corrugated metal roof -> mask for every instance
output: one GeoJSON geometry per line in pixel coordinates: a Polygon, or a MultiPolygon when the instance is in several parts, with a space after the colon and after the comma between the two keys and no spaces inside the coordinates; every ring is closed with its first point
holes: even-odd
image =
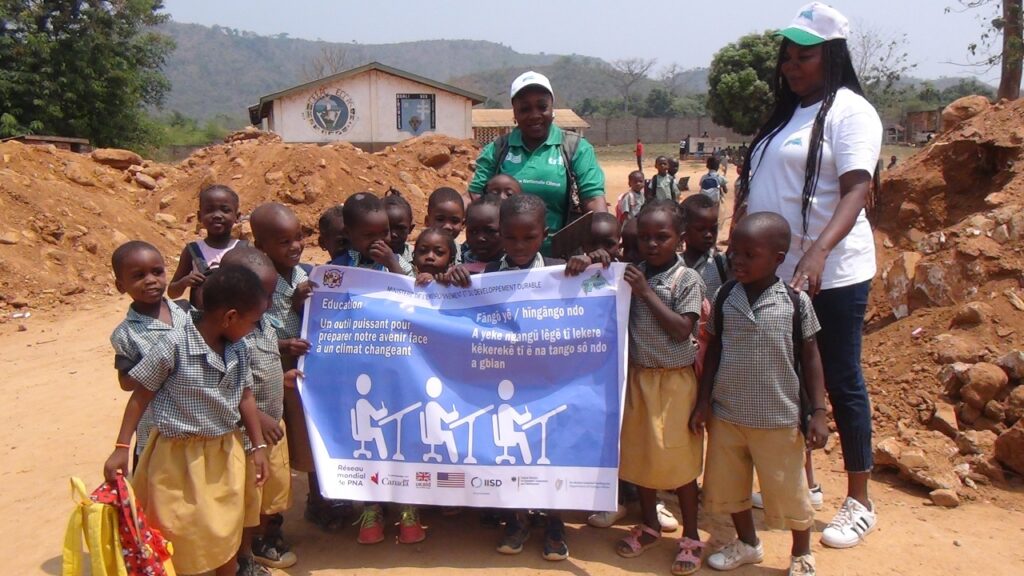
{"type": "MultiPolygon", "coordinates": [[[[472,128],[510,128],[515,126],[513,111],[509,109],[472,109],[472,128]]],[[[554,123],[562,129],[585,129],[591,126],[571,109],[555,109],[554,114],[554,123]]]]}

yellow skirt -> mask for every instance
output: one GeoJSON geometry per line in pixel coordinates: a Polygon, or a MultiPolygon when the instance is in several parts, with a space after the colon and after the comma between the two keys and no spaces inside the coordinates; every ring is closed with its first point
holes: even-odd
{"type": "MultiPolygon", "coordinates": [[[[282,440],[275,445],[271,445],[267,454],[269,465],[269,476],[262,487],[256,487],[255,468],[251,455],[246,457],[245,514],[245,528],[259,526],[261,515],[271,515],[286,511],[291,505],[291,493],[290,489],[291,473],[289,466],[289,454],[286,440],[282,440]]],[[[285,427],[282,421],[280,426],[285,427]]]]}
{"type": "Polygon", "coordinates": [[[703,435],[694,435],[689,431],[688,422],[697,398],[698,386],[692,366],[676,369],[649,369],[630,366],[622,426],[619,475],[621,479],[645,488],[673,490],[698,478],[702,471],[703,457],[703,435]]]}
{"type": "Polygon", "coordinates": [[[227,563],[236,553],[241,542],[244,512],[244,486],[246,474],[246,459],[239,431],[219,437],[178,439],[162,437],[155,429],[146,446],[133,479],[136,496],[150,520],[174,546],[173,564],[179,574],[199,574],[211,571],[227,563]]]}

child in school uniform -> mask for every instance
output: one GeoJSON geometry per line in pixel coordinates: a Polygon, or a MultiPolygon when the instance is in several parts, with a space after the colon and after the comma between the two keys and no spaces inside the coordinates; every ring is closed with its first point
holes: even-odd
{"type": "Polygon", "coordinates": [[[716,246],[718,231],[719,204],[705,194],[694,194],[683,200],[680,204],[686,229],[684,235],[685,248],[682,255],[685,265],[699,273],[706,286],[706,298],[711,299],[722,284],[732,279],[729,263],[726,255],[717,251],[716,246]]]}
{"type": "Polygon", "coordinates": [[[498,260],[503,254],[499,228],[499,216],[502,197],[498,194],[486,193],[474,200],[466,209],[466,241],[461,247],[462,262],[454,262],[449,275],[460,275],[459,280],[456,284],[467,284],[469,274],[481,273],[488,263],[498,260]]]}
{"type": "Polygon", "coordinates": [[[629,322],[629,348],[630,366],[621,435],[620,478],[639,486],[642,522],[616,544],[616,552],[623,557],[637,557],[659,542],[661,525],[657,504],[657,490],[674,491],[678,497],[683,521],[683,532],[671,570],[673,574],[691,574],[700,569],[703,544],[697,530],[698,491],[697,480],[702,470],[703,436],[687,430],[688,415],[696,404],[698,386],[693,367],[697,353],[694,334],[704,297],[704,286],[698,274],[686,266],[676,252],[684,226],[678,204],[670,200],[655,200],[646,204],[637,219],[640,264],[627,266],[624,278],[633,291],[629,322]]]}
{"type": "Polygon", "coordinates": [[[408,261],[413,261],[413,247],[407,243],[408,238],[414,228],[412,208],[397,189],[390,188],[386,193],[383,199],[384,208],[388,218],[390,233],[388,243],[394,253],[408,261]]]}
{"type": "MultiPolygon", "coordinates": [[[[268,445],[269,472],[263,487],[257,487],[254,482],[247,482],[245,498],[245,529],[239,556],[239,574],[269,575],[269,571],[252,565],[256,563],[271,568],[288,568],[297,562],[296,556],[284,540],[277,518],[291,506],[290,469],[283,417],[283,397],[286,378],[294,383],[296,371],[292,370],[287,375],[283,372],[276,328],[277,320],[265,311],[253,331],[243,339],[248,348],[253,380],[252,389],[258,411],[264,443],[268,445]]],[[[257,274],[267,295],[265,310],[270,308],[278,276],[271,260],[263,253],[252,247],[246,246],[230,251],[222,260],[222,264],[242,266],[257,274]]],[[[247,474],[256,473],[251,457],[247,463],[247,474]]],[[[252,447],[247,437],[243,434],[243,442],[247,451],[252,447]]]]}
{"type": "MultiPolygon", "coordinates": [[[[466,211],[463,196],[450,187],[442,187],[433,191],[428,198],[427,211],[424,221],[425,227],[434,227],[441,228],[449,233],[457,240],[462,232],[465,224],[466,211]]],[[[457,243],[457,250],[454,261],[458,263],[462,262],[461,252],[457,243]]]]}
{"type": "Polygon", "coordinates": [[[496,194],[500,200],[504,200],[513,195],[522,193],[521,187],[517,179],[505,173],[499,173],[487,181],[484,190],[484,195],[491,194],[496,194]]]}
{"type": "Polygon", "coordinates": [[[616,219],[621,223],[637,216],[645,201],[644,184],[645,186],[644,175],[642,171],[638,170],[631,172],[628,176],[628,189],[620,195],[616,203],[616,219]]]}
{"type": "Polygon", "coordinates": [[[339,204],[329,208],[322,213],[318,220],[318,246],[328,254],[328,262],[341,255],[347,253],[350,246],[345,232],[343,216],[343,204],[339,204]]]}
{"type": "Polygon", "coordinates": [[[655,166],[658,172],[649,180],[645,195],[647,200],[671,200],[674,202],[678,200],[678,191],[676,187],[674,176],[669,173],[669,165],[668,158],[664,156],[658,156],[655,162],[655,166]]]}
{"type": "Polygon", "coordinates": [[[241,420],[250,436],[256,483],[262,485],[268,476],[267,455],[251,385],[251,373],[246,345],[241,340],[253,329],[265,308],[266,298],[258,277],[246,268],[222,266],[204,282],[204,310],[155,344],[127,376],[134,388],[126,408],[113,452],[104,465],[104,478],[111,482],[128,468],[129,444],[143,412],[152,405],[154,428],[133,479],[137,499],[152,523],[174,546],[174,565],[180,574],[197,574],[214,571],[217,576],[236,576],[236,556],[243,532],[246,459],[238,424],[241,420]]]}
{"type": "Polygon", "coordinates": [[[441,280],[450,268],[456,251],[455,241],[449,233],[439,228],[428,228],[419,235],[415,244],[413,263],[416,274],[416,284],[422,286],[437,280],[441,280]]]}
{"type": "Polygon", "coordinates": [[[804,470],[806,447],[823,447],[828,435],[822,365],[814,336],[820,329],[810,298],[803,292],[797,294],[775,275],[788,250],[792,233],[786,220],[774,213],[762,212],[746,215],[737,225],[731,237],[731,260],[736,281],[725,284],[715,298],[715,310],[707,328],[714,336],[707,353],[698,402],[691,417],[690,428],[698,431],[706,425],[708,436],[708,460],[705,475],[704,502],[712,513],[731,514],[738,538],[707,558],[708,565],[721,571],[763,561],[763,549],[755,531],[751,505],[753,473],[757,471],[763,496],[766,523],[769,527],[790,529],[793,539],[789,576],[814,576],[815,564],[810,547],[810,533],[815,521],[804,470]],[[801,430],[801,411],[810,412],[806,435],[801,430]],[[802,411],[801,386],[809,404],[802,411]],[[794,298],[800,309],[794,310],[794,298]]]}
{"type": "Polygon", "coordinates": [[[596,250],[601,249],[608,253],[613,261],[618,261],[621,255],[621,246],[620,225],[614,215],[606,212],[593,213],[591,233],[583,248],[584,253],[590,253],[596,250]]]}
{"type": "Polygon", "coordinates": [[[201,287],[205,279],[218,265],[223,255],[243,241],[231,237],[232,229],[240,216],[239,207],[239,198],[236,192],[228,186],[218,184],[207,187],[199,193],[199,209],[197,215],[198,221],[206,231],[206,237],[190,243],[183,249],[176,269],[167,290],[168,295],[172,300],[181,297],[185,290],[189,290],[189,302],[198,307],[201,303],[201,287]]]}
{"type": "MultiPolygon", "coordinates": [[[[112,254],[111,264],[115,277],[115,286],[121,294],[127,293],[133,301],[124,320],[115,328],[110,337],[110,341],[115,353],[114,366],[118,374],[118,380],[122,390],[133,391],[133,382],[128,378],[128,374],[154,344],[174,329],[182,327],[189,319],[188,314],[164,296],[167,283],[165,263],[161,253],[152,245],[142,241],[129,241],[118,247],[112,254]]],[[[140,420],[136,433],[136,445],[132,455],[135,466],[144,449],[153,423],[148,409],[140,420]]]]}

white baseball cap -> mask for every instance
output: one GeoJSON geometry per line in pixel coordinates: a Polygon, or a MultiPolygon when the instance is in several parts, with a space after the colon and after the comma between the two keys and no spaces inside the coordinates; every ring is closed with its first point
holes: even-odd
{"type": "Polygon", "coordinates": [[[529,86],[539,86],[543,88],[553,95],[553,91],[549,79],[544,75],[534,71],[527,71],[519,76],[512,82],[510,92],[510,98],[514,98],[520,91],[529,86]]]}
{"type": "Polygon", "coordinates": [[[778,34],[801,46],[813,46],[831,40],[849,38],[849,21],[845,16],[831,6],[818,2],[813,2],[802,7],[788,27],[779,31],[778,34]]]}

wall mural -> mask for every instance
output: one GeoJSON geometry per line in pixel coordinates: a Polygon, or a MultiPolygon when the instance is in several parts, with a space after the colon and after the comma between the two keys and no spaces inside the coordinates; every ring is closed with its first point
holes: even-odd
{"type": "Polygon", "coordinates": [[[342,134],[349,130],[356,120],[356,111],[351,98],[347,93],[339,89],[331,91],[322,88],[313,92],[308,99],[304,116],[314,130],[323,134],[342,134]]]}
{"type": "Polygon", "coordinates": [[[396,94],[397,127],[398,131],[405,131],[417,136],[436,129],[435,108],[435,94],[396,94]]]}

